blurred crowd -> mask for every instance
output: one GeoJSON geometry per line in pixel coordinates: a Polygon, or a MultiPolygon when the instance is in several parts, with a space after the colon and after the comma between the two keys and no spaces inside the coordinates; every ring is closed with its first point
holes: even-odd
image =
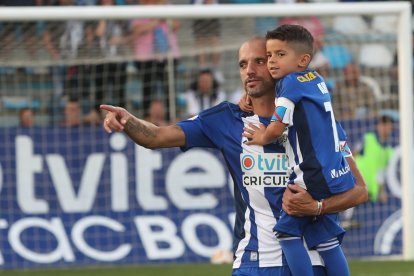
{"type": "MultiPolygon", "coordinates": [[[[232,82],[228,70],[238,73],[236,64],[231,64],[230,70],[225,66],[222,47],[223,39],[232,39],[232,33],[225,35],[224,19],[212,18],[195,19],[184,28],[181,20],[141,19],[130,20],[106,20],[92,21],[70,20],[52,24],[41,22],[0,22],[0,88],[4,89],[6,81],[20,82],[14,75],[18,71],[30,76],[35,73],[33,67],[13,67],[1,65],[10,58],[15,48],[23,47],[29,60],[38,59],[37,52],[40,47],[47,53],[47,59],[55,61],[47,68],[53,84],[53,92],[46,112],[51,124],[59,127],[100,126],[104,116],[98,106],[103,103],[130,108],[134,105],[126,93],[131,82],[131,74],[140,81],[133,89],[139,90],[140,98],[135,110],[140,117],[159,126],[164,126],[192,116],[225,100],[237,103],[244,92],[240,82],[232,82]],[[180,32],[186,37],[191,36],[194,54],[190,55],[193,66],[185,65],[190,61],[182,59],[180,32]]],[[[356,15],[321,17],[316,16],[262,17],[254,18],[254,35],[261,35],[281,24],[301,24],[314,35],[315,53],[310,67],[316,70],[324,77],[332,98],[336,118],[342,122],[351,121],[367,121],[373,124],[360,127],[358,140],[353,143],[354,156],[366,181],[371,202],[386,203],[388,199],[385,175],[386,168],[394,152],[398,127],[398,82],[397,55],[395,31],[398,27],[397,17],[383,14],[368,17],[356,15]]],[[[181,4],[205,5],[274,3],[337,2],[325,0],[142,0],[0,0],[0,6],[15,6],[158,5],[181,4]]],[[[28,129],[40,125],[36,108],[29,102],[17,109],[18,127],[28,129]]],[[[362,222],[355,219],[353,208],[343,214],[343,227],[348,228],[359,227],[362,222]]]]}
{"type": "MultiPolygon", "coordinates": [[[[224,100],[237,102],[243,92],[241,88],[235,87],[230,90],[225,85],[228,81],[219,47],[223,38],[223,21],[215,18],[193,20],[190,31],[194,40],[196,69],[186,74],[185,86],[182,90],[182,110],[173,114],[169,112],[178,102],[171,103],[171,89],[176,90],[177,83],[171,83],[171,76],[178,76],[183,65],[178,33],[182,27],[180,20],[140,19],[117,21],[102,20],[93,22],[76,20],[66,21],[62,24],[28,23],[21,22],[12,24],[0,21],[0,61],[8,59],[17,43],[23,44],[29,57],[35,58],[37,48],[42,47],[51,59],[59,62],[49,68],[53,80],[54,90],[49,109],[49,114],[54,124],[64,126],[87,124],[99,125],[103,116],[98,108],[102,102],[125,107],[129,106],[127,94],[128,76],[131,70],[136,73],[140,82],[141,95],[139,106],[142,116],[158,125],[163,125],[181,118],[192,116],[224,100]],[[130,60],[124,58],[132,54],[130,60]],[[89,59],[94,62],[84,62],[89,59]]],[[[331,92],[336,115],[339,120],[376,118],[383,109],[397,108],[398,71],[396,67],[397,56],[395,47],[378,43],[375,36],[389,36],[397,27],[397,18],[385,15],[367,17],[351,16],[335,16],[328,20],[317,16],[273,18],[255,18],[256,34],[260,35],[280,24],[300,24],[310,30],[315,39],[315,54],[311,66],[324,76],[331,92]],[[355,48],[342,42],[350,35],[354,37],[362,36],[368,33],[376,34],[355,48]],[[371,76],[376,69],[380,79],[371,76]]],[[[179,4],[210,5],[225,4],[321,2],[317,1],[291,0],[151,0],[0,0],[0,6],[60,6],[93,5],[109,6],[118,5],[156,5],[179,4]]],[[[17,69],[0,66],[0,77],[17,69]]],[[[28,116],[26,112],[31,109],[30,105],[19,112],[20,119],[28,116]]],[[[23,68],[28,75],[33,68],[23,68]]]]}

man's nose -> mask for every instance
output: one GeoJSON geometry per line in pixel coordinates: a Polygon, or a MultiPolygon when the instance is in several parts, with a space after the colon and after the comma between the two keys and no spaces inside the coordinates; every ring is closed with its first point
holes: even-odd
{"type": "Polygon", "coordinates": [[[254,75],[255,75],[256,71],[256,69],[254,65],[250,64],[247,66],[247,73],[249,76],[254,75]]]}

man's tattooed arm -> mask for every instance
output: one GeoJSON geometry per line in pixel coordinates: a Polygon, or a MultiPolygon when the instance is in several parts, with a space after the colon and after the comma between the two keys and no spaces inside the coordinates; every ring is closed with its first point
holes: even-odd
{"type": "Polygon", "coordinates": [[[154,130],[144,124],[145,122],[141,122],[140,120],[132,121],[134,120],[130,120],[126,123],[125,128],[125,132],[130,136],[136,136],[143,135],[144,137],[151,138],[155,138],[156,135],[154,130]]]}
{"type": "Polygon", "coordinates": [[[124,132],[136,143],[147,148],[151,148],[151,149],[168,147],[181,146],[185,145],[185,135],[180,126],[174,125],[162,127],[159,127],[149,122],[136,118],[129,119],[125,125],[124,132]]]}

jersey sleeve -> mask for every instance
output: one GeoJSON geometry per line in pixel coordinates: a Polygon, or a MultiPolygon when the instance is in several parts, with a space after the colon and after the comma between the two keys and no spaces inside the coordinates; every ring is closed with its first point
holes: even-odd
{"type": "Polygon", "coordinates": [[[276,100],[276,104],[275,111],[272,117],[271,121],[278,121],[288,125],[289,126],[293,125],[293,114],[295,106],[295,104],[290,100],[287,98],[281,97],[276,100]]]}
{"type": "MultiPolygon", "coordinates": [[[[218,105],[200,112],[198,115],[190,119],[179,122],[178,124],[184,131],[186,139],[186,145],[180,149],[185,150],[195,147],[214,148],[220,149],[225,146],[225,141],[227,141],[227,136],[231,130],[231,125],[234,125],[233,114],[230,109],[231,109],[228,102],[223,102],[218,105]]],[[[238,108],[238,106],[231,104],[233,106],[238,108]]]]}
{"type": "Polygon", "coordinates": [[[289,126],[293,126],[293,114],[295,106],[302,98],[303,90],[303,84],[298,81],[295,74],[290,74],[280,81],[278,85],[277,92],[277,98],[275,102],[275,111],[272,117],[271,121],[278,121],[288,125],[289,126]]]}
{"type": "Polygon", "coordinates": [[[181,150],[185,151],[194,147],[200,147],[211,148],[215,147],[212,142],[204,132],[202,119],[198,115],[194,117],[177,123],[181,127],[185,134],[186,141],[185,146],[181,147],[181,150]]]}

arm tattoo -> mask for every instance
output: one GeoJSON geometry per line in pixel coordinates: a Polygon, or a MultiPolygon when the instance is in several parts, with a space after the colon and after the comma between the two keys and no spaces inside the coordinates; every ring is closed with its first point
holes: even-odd
{"type": "Polygon", "coordinates": [[[125,131],[128,135],[133,136],[142,134],[143,135],[148,138],[154,138],[156,137],[156,133],[151,129],[143,124],[142,123],[131,120],[128,120],[128,121],[125,126],[125,131]]]}

